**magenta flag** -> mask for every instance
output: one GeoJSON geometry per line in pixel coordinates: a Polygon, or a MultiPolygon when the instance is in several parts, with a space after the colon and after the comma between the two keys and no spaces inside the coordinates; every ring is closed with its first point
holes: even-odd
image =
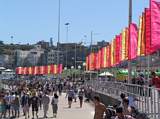
{"type": "Polygon", "coordinates": [[[121,61],[122,57],[121,59],[122,55],[122,34],[120,34],[119,37],[119,62],[121,62],[121,61]]]}
{"type": "Polygon", "coordinates": [[[149,8],[145,8],[145,41],[146,39],[145,44],[145,54],[148,55],[151,53],[151,13],[149,8]]]}
{"type": "Polygon", "coordinates": [[[63,66],[64,65],[60,64],[58,66],[58,73],[61,74],[63,70],[63,66]]]}
{"type": "Polygon", "coordinates": [[[151,51],[152,53],[160,49],[160,0],[152,0],[150,1],[151,11],[151,51]]]}
{"type": "Polygon", "coordinates": [[[138,30],[136,24],[132,23],[129,25],[129,53],[128,51],[129,60],[136,58],[137,54],[137,49],[138,43],[137,45],[138,34],[138,30]]]}

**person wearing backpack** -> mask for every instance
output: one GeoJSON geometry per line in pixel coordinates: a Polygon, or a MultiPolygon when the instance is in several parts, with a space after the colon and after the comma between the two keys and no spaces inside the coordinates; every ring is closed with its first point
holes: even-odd
{"type": "Polygon", "coordinates": [[[56,118],[58,109],[58,98],[59,98],[57,94],[55,92],[54,95],[52,98],[51,104],[52,106],[53,114],[53,118],[56,118]]]}

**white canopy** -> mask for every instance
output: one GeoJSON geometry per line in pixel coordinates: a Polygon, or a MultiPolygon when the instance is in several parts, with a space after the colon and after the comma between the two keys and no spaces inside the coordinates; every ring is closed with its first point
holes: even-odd
{"type": "Polygon", "coordinates": [[[12,72],[14,70],[9,69],[7,69],[3,71],[7,72],[12,72]]]}
{"type": "Polygon", "coordinates": [[[114,75],[109,72],[104,72],[99,75],[100,76],[112,76],[114,75]]]}
{"type": "Polygon", "coordinates": [[[5,68],[4,67],[0,67],[0,70],[5,70],[5,68]]]}

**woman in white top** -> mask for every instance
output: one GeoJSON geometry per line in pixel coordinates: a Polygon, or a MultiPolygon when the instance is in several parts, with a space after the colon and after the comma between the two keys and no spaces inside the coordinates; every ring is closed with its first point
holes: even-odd
{"type": "Polygon", "coordinates": [[[58,105],[58,95],[55,93],[53,97],[51,103],[53,112],[53,116],[55,119],[57,115],[58,105]]]}

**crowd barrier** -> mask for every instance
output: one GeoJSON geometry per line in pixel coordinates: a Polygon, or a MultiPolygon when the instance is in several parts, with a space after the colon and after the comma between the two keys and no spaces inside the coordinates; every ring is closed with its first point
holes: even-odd
{"type": "Polygon", "coordinates": [[[160,119],[160,89],[157,89],[153,87],[149,87],[148,85],[140,85],[132,84],[117,82],[104,81],[92,80],[86,84],[91,86],[93,91],[98,93],[107,95],[112,97],[113,98],[120,100],[120,95],[121,93],[125,93],[127,96],[131,96],[136,98],[140,101],[136,101],[136,106],[138,110],[145,113],[150,117],[154,119],[160,119]]]}

